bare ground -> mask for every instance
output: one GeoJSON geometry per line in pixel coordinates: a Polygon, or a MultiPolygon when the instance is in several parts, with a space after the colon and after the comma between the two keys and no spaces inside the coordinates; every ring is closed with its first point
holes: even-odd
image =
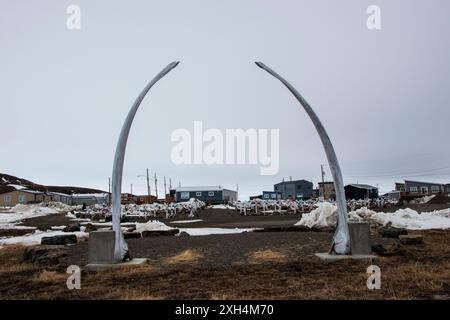
{"type": "MultiPolygon", "coordinates": [[[[379,257],[373,261],[355,261],[349,260],[326,263],[315,257],[314,253],[327,251],[332,239],[332,232],[253,232],[243,234],[175,237],[158,237],[126,240],[134,257],[147,257],[149,261],[148,265],[118,269],[99,273],[82,272],[81,290],[68,290],[65,284],[68,276],[65,272],[66,265],[75,264],[83,267],[87,262],[87,241],[68,248],[68,262],[55,271],[21,261],[24,248],[20,246],[8,246],[0,249],[0,299],[448,299],[450,294],[450,231],[436,231],[411,232],[424,235],[424,244],[412,246],[400,246],[395,256],[379,257]],[[367,268],[372,262],[381,268],[382,282],[380,290],[368,290],[366,286],[367,268]]],[[[245,217],[228,210],[207,210],[199,214],[203,222],[178,225],[184,227],[245,227],[290,225],[300,219],[299,215],[272,216],[262,217],[249,216],[245,217]]],[[[46,228],[52,225],[64,224],[64,217],[58,215],[27,220],[25,224],[46,228]]],[[[398,244],[398,240],[381,238],[373,231],[372,241],[388,246],[398,244]]],[[[430,211],[431,206],[420,205],[421,211],[430,211]]]]}
{"type": "MultiPolygon", "coordinates": [[[[98,273],[82,272],[82,290],[67,290],[66,285],[67,274],[63,271],[51,271],[26,263],[20,263],[24,248],[16,246],[0,248],[0,299],[430,299],[447,298],[450,293],[450,231],[429,231],[420,233],[424,235],[424,244],[416,246],[404,246],[399,255],[378,258],[373,262],[382,269],[382,289],[369,291],[366,286],[366,270],[372,261],[342,261],[326,263],[316,258],[313,253],[327,250],[331,237],[331,233],[308,232],[246,233],[248,234],[193,237],[166,237],[129,240],[129,247],[136,256],[151,258],[149,265],[119,269],[98,273]]],[[[69,263],[84,265],[87,252],[87,243],[81,243],[70,248],[69,263]]],[[[397,240],[383,240],[386,245],[397,240]]]]}

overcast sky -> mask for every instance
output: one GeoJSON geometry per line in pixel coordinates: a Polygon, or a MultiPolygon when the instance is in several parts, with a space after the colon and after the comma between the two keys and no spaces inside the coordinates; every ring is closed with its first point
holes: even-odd
{"type": "MultiPolygon", "coordinates": [[[[392,190],[394,182],[406,178],[450,183],[449,123],[450,119],[450,40],[450,1],[363,1],[284,1],[253,0],[213,1],[80,1],[14,1],[0,0],[0,130],[1,144],[0,171],[47,185],[73,185],[107,189],[112,170],[113,156],[121,126],[132,104],[144,86],[170,61],[181,60],[180,65],[156,85],[142,103],[130,133],[124,169],[123,192],[129,192],[132,183],[134,193],[145,193],[145,168],[157,173],[161,183],[164,175],[172,178],[173,185],[221,185],[234,190],[238,182],[242,198],[269,189],[283,178],[306,179],[317,183],[320,179],[320,164],[328,163],[318,136],[307,115],[292,95],[276,80],[254,65],[253,61],[263,61],[291,82],[313,107],[330,135],[341,165],[345,183],[366,183],[379,186],[382,191],[392,190]],[[280,129],[280,170],[276,176],[260,176],[259,165],[175,165],[171,160],[171,133],[180,127],[192,131],[194,120],[202,120],[205,128],[280,129]],[[66,9],[73,3],[81,8],[81,30],[68,30],[66,9]],[[372,4],[381,7],[381,30],[368,30],[366,8],[372,4]]],[[[329,168],[325,166],[326,180],[332,179],[329,168]]]]}

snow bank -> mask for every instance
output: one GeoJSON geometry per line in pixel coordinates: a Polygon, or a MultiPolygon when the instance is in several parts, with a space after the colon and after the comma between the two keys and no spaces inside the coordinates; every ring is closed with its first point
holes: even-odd
{"type": "Polygon", "coordinates": [[[148,231],[167,230],[174,229],[157,220],[152,220],[154,221],[149,221],[146,223],[136,223],[136,231],[139,232],[148,231]]]}
{"type": "Polygon", "coordinates": [[[420,214],[411,209],[407,208],[408,209],[400,209],[393,213],[374,213],[370,216],[370,220],[378,223],[384,225],[391,223],[393,227],[404,228],[414,230],[441,229],[450,229],[450,209],[446,209],[432,212],[425,212],[420,214]]]}
{"type": "MultiPolygon", "coordinates": [[[[414,210],[408,208],[404,209],[400,209],[393,213],[375,212],[364,207],[357,210],[349,212],[349,221],[365,221],[381,225],[385,225],[391,223],[393,227],[402,228],[413,230],[444,229],[450,229],[450,208],[431,212],[424,212],[420,214],[414,210]]],[[[337,207],[326,203],[322,203],[314,210],[308,214],[303,214],[302,219],[294,225],[302,225],[310,227],[332,227],[336,226],[337,218],[337,207]]]]}
{"type": "Polygon", "coordinates": [[[27,246],[30,245],[35,245],[40,244],[43,237],[49,237],[59,235],[64,235],[75,234],[79,238],[88,237],[88,233],[82,232],[73,232],[51,231],[45,231],[47,232],[40,231],[36,231],[35,233],[22,236],[6,238],[0,238],[0,246],[5,245],[18,244],[22,244],[27,246]]]}
{"type": "Polygon", "coordinates": [[[324,203],[319,203],[317,208],[308,213],[303,214],[301,220],[294,225],[303,225],[309,227],[309,228],[314,227],[324,227],[335,226],[337,221],[337,207],[327,202],[322,202],[324,203]]]}

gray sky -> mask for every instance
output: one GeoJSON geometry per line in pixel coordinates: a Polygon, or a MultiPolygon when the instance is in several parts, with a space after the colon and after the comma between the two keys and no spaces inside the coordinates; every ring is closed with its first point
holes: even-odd
{"type": "MultiPolygon", "coordinates": [[[[394,181],[408,178],[450,183],[449,119],[450,29],[448,17],[450,2],[446,0],[437,1],[269,1],[265,0],[201,1],[11,1],[1,0],[0,21],[0,129],[1,141],[0,172],[16,175],[43,184],[89,186],[106,190],[118,135],[125,117],[136,97],[151,78],[172,60],[180,60],[181,64],[154,87],[142,104],[131,130],[125,163],[123,191],[128,192],[132,182],[135,193],[146,193],[145,179],[136,177],[148,167],[151,172],[157,171],[161,183],[163,174],[184,185],[222,185],[232,189],[239,182],[242,197],[269,190],[284,177],[312,180],[315,185],[320,178],[320,164],[326,164],[326,158],[314,127],[298,103],[281,84],[252,63],[259,60],[276,70],[295,86],[311,104],[327,129],[336,149],[346,183],[357,182],[379,185],[382,191],[392,190],[394,181]],[[259,166],[174,165],[169,156],[174,143],[170,141],[171,132],[179,127],[193,131],[193,120],[202,120],[205,128],[280,128],[280,170],[276,176],[259,176],[259,166]],[[366,9],[371,3],[381,7],[382,30],[370,31],[366,26],[366,9]],[[81,30],[68,30],[66,9],[71,3],[81,7],[81,30]]],[[[332,174],[325,166],[328,180],[332,174]]]]}

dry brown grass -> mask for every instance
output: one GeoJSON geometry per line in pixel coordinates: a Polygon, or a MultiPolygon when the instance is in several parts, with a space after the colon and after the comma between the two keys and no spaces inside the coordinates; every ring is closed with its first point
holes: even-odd
{"type": "Polygon", "coordinates": [[[9,273],[9,272],[13,273],[17,272],[17,273],[30,271],[37,270],[37,268],[31,264],[27,263],[21,263],[22,254],[26,247],[22,245],[5,245],[0,250],[0,273],[9,273]]]}
{"type": "Polygon", "coordinates": [[[195,262],[203,258],[203,255],[197,251],[188,249],[174,256],[165,258],[162,261],[162,263],[167,264],[171,264],[195,262]]]}
{"type": "Polygon", "coordinates": [[[380,290],[368,290],[366,286],[368,261],[339,261],[332,263],[325,263],[316,257],[289,255],[289,251],[265,249],[253,252],[237,263],[228,267],[212,267],[195,262],[207,258],[207,251],[185,250],[175,255],[153,261],[151,264],[110,270],[105,272],[93,273],[83,272],[81,276],[81,290],[68,290],[66,286],[67,273],[48,271],[43,267],[20,263],[24,248],[20,246],[8,246],[0,249],[0,299],[131,299],[135,300],[158,299],[433,299],[440,296],[445,297],[450,293],[450,231],[445,231],[420,232],[424,235],[424,244],[416,246],[404,246],[400,255],[376,258],[373,263],[381,268],[382,281],[380,290]]]}
{"type": "Polygon", "coordinates": [[[269,250],[262,250],[254,252],[249,256],[249,260],[252,262],[256,263],[267,262],[284,262],[288,260],[288,259],[287,255],[279,251],[276,251],[268,249],[269,250]]]}
{"type": "Polygon", "coordinates": [[[44,270],[40,272],[33,278],[33,281],[42,282],[64,282],[67,280],[68,274],[60,273],[54,271],[50,271],[44,270]]]}

